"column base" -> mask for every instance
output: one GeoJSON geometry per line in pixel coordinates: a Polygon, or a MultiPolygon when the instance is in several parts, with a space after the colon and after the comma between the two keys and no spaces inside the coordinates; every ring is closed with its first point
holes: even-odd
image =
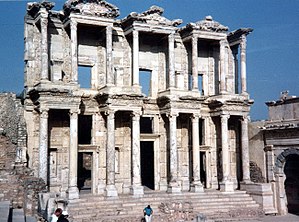
{"type": "Polygon", "coordinates": [[[133,196],[142,196],[144,193],[144,187],[140,185],[133,185],[132,187],[131,185],[130,192],[133,196]]]}
{"type": "Polygon", "coordinates": [[[117,197],[118,195],[115,185],[107,185],[105,191],[105,196],[110,197],[117,197]]]}
{"type": "Polygon", "coordinates": [[[169,193],[181,193],[181,188],[179,184],[177,183],[179,182],[174,181],[176,182],[170,182],[168,186],[167,191],[169,193]]]}
{"type": "Polygon", "coordinates": [[[234,192],[234,183],[231,181],[227,180],[220,183],[220,191],[225,192],[234,192]]]}
{"type": "Polygon", "coordinates": [[[76,187],[69,187],[68,191],[67,192],[68,199],[79,199],[79,189],[76,187]]]}
{"type": "Polygon", "coordinates": [[[190,190],[191,192],[200,193],[204,192],[203,186],[201,182],[194,182],[196,183],[192,183],[190,188],[192,188],[190,190]]]}

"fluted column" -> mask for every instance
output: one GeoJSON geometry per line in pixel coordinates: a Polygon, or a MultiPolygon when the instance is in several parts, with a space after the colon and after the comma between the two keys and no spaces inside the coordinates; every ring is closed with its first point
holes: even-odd
{"type": "Polygon", "coordinates": [[[139,35],[138,31],[134,30],[133,31],[133,85],[138,86],[139,84],[139,35]]]}
{"type": "Polygon", "coordinates": [[[242,155],[242,162],[243,178],[243,182],[250,182],[250,171],[249,154],[249,150],[248,125],[248,117],[246,116],[244,116],[241,122],[241,137],[242,155]]]}
{"type": "Polygon", "coordinates": [[[111,26],[107,26],[106,29],[106,65],[107,85],[114,85],[113,67],[112,66],[112,28],[111,26]]]}
{"type": "Polygon", "coordinates": [[[226,65],[227,67],[226,60],[226,56],[227,58],[226,51],[226,40],[221,40],[220,43],[220,92],[221,94],[226,93],[226,80],[227,72],[226,65]]]}
{"type": "Polygon", "coordinates": [[[200,180],[200,157],[199,138],[199,119],[198,115],[193,115],[192,120],[192,147],[193,167],[193,180],[191,186],[191,191],[196,192],[203,192],[203,188],[202,184],[200,180]]]}
{"type": "Polygon", "coordinates": [[[197,91],[198,91],[198,40],[197,36],[192,36],[192,90],[197,91]]]}
{"type": "Polygon", "coordinates": [[[48,53],[48,13],[45,8],[42,8],[40,14],[41,32],[41,80],[47,80],[49,79],[48,62],[49,58],[48,53]]]}
{"type": "Polygon", "coordinates": [[[48,126],[48,110],[44,109],[43,108],[40,112],[40,124],[39,129],[40,127],[39,138],[39,177],[43,179],[47,185],[48,171],[48,126]]]}
{"type": "Polygon", "coordinates": [[[230,192],[228,191],[233,191],[233,184],[230,180],[230,159],[229,155],[228,136],[228,123],[229,115],[221,115],[221,135],[222,155],[222,168],[223,176],[222,181],[220,185],[220,189],[223,191],[230,192]]]}
{"type": "Polygon", "coordinates": [[[77,83],[78,81],[78,50],[77,33],[77,22],[73,20],[72,19],[70,23],[71,35],[71,73],[71,81],[77,83]]]}
{"type": "Polygon", "coordinates": [[[168,192],[174,193],[182,191],[178,183],[178,162],[177,143],[176,138],[177,122],[176,124],[177,119],[177,115],[175,114],[170,114],[169,116],[168,114],[169,120],[169,135],[170,155],[170,179],[171,177],[168,187],[168,192]]]}
{"type": "Polygon", "coordinates": [[[169,62],[169,88],[174,88],[175,86],[175,68],[174,55],[175,57],[174,50],[174,34],[170,34],[168,37],[168,46],[169,62]]]}
{"type": "Polygon", "coordinates": [[[133,169],[132,172],[133,172],[131,192],[134,195],[143,195],[143,186],[141,186],[141,175],[140,156],[140,114],[135,112],[133,112],[132,119],[132,132],[131,137],[132,135],[131,141],[132,139],[132,165],[133,169]]]}
{"type": "Polygon", "coordinates": [[[240,48],[240,52],[241,68],[241,93],[246,93],[247,91],[246,73],[246,36],[244,35],[242,35],[241,39],[240,48]]]}
{"type": "Polygon", "coordinates": [[[106,167],[107,173],[106,190],[106,196],[111,196],[109,197],[118,196],[118,194],[115,185],[115,115],[114,111],[108,111],[106,112],[107,116],[107,138],[106,159],[106,167]]]}
{"type": "Polygon", "coordinates": [[[79,198],[79,191],[77,185],[78,177],[77,173],[78,167],[78,111],[73,111],[71,110],[69,114],[70,114],[70,140],[69,161],[69,181],[68,198],[71,199],[75,199],[79,198]]]}

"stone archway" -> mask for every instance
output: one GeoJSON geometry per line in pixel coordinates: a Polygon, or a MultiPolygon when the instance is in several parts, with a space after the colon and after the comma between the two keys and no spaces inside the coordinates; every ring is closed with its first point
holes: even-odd
{"type": "MultiPolygon", "coordinates": [[[[278,186],[285,189],[279,189],[278,197],[284,197],[287,209],[286,210],[290,213],[299,214],[299,149],[288,149],[279,154],[275,163],[277,179],[279,175],[284,175],[284,180],[277,180],[278,186]]],[[[281,206],[282,209],[285,206],[281,206]]]]}

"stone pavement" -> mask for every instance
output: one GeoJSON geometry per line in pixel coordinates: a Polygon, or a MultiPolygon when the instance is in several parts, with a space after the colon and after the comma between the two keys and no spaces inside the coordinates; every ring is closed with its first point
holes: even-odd
{"type": "Polygon", "coordinates": [[[299,216],[297,215],[291,214],[287,214],[289,215],[281,216],[274,216],[268,215],[270,216],[264,216],[263,218],[256,220],[250,220],[245,222],[299,222],[299,216]]]}

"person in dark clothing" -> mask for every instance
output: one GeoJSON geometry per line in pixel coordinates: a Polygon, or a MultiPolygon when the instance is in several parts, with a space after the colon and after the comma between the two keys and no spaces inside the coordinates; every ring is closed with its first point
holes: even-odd
{"type": "Polygon", "coordinates": [[[64,215],[62,209],[61,208],[57,208],[55,211],[55,214],[58,218],[57,222],[69,222],[69,221],[66,217],[69,215],[64,215]]]}

